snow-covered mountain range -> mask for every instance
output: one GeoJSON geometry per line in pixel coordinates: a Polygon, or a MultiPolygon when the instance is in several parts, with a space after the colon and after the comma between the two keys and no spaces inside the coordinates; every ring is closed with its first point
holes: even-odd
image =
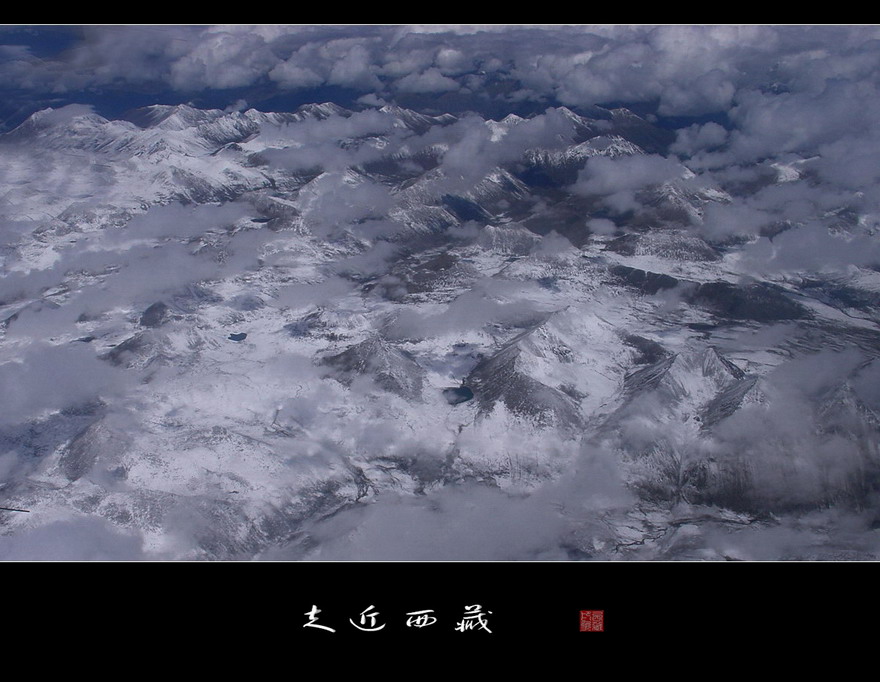
{"type": "Polygon", "coordinates": [[[880,275],[875,264],[817,264],[798,250],[816,235],[844,250],[876,239],[875,217],[842,202],[775,223],[751,224],[743,206],[758,194],[810,182],[811,158],[764,159],[739,172],[760,181],[696,172],[669,151],[676,136],[625,109],[591,108],[588,116],[560,106],[528,118],[435,115],[389,106],[352,111],[327,102],[284,114],[152,105],[111,121],[80,105],[40,111],[0,138],[0,377],[7,402],[0,420],[0,506],[30,511],[0,514],[9,556],[25,557],[42,538],[71,533],[94,544],[94,558],[221,559],[659,559],[874,558],[879,465],[880,275]]]}

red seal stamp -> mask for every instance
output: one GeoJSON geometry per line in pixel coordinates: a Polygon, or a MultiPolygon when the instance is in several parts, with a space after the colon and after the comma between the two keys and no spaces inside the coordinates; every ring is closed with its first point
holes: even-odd
{"type": "Polygon", "coordinates": [[[604,610],[601,610],[580,611],[580,632],[604,632],[604,610]]]}

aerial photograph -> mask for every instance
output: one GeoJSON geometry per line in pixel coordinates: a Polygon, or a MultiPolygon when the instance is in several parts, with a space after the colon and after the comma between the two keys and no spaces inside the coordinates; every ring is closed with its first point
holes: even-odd
{"type": "MultiPolygon", "coordinates": [[[[859,562],[880,560],[880,25],[18,25],[0,25],[0,562],[757,562],[859,562]]],[[[353,604],[352,626],[364,631],[379,622],[366,604],[353,604]]],[[[460,622],[486,626],[479,607],[460,622]]]]}

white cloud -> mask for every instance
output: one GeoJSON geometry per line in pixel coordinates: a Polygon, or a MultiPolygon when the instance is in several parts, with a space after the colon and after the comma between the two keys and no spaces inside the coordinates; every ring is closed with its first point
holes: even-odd
{"type": "Polygon", "coordinates": [[[711,150],[721,146],[727,141],[728,133],[721,125],[713,122],[703,124],[696,124],[677,130],[677,140],[670,148],[671,152],[689,157],[703,150],[711,150]]]}
{"type": "Polygon", "coordinates": [[[0,425],[14,424],[37,418],[47,411],[58,410],[73,406],[79,406],[103,398],[113,399],[130,381],[121,371],[98,359],[92,349],[81,343],[56,346],[35,340],[16,360],[0,364],[0,382],[10,389],[4,392],[3,409],[0,415],[0,425]]]}
{"type": "Polygon", "coordinates": [[[0,560],[5,561],[134,561],[144,559],[143,540],[138,534],[122,532],[101,518],[83,517],[70,520],[57,521],[7,537],[0,537],[0,560]]]}
{"type": "Polygon", "coordinates": [[[635,155],[615,158],[603,157],[593,157],[588,160],[574,187],[577,192],[588,194],[609,195],[624,191],[632,191],[678,178],[686,174],[687,170],[676,161],[656,155],[635,155]]]}
{"type": "Polygon", "coordinates": [[[427,92],[445,92],[459,89],[459,84],[454,80],[443,75],[439,69],[432,67],[419,74],[410,74],[400,79],[396,84],[397,89],[406,92],[426,93],[427,92]]]}

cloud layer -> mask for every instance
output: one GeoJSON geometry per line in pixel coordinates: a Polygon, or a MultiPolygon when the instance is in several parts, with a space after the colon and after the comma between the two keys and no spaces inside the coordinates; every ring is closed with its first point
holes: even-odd
{"type": "MultiPolygon", "coordinates": [[[[753,128],[767,128],[767,119],[751,113],[756,101],[782,91],[788,95],[779,107],[796,115],[803,100],[821,98],[831,82],[843,93],[850,83],[872,78],[879,51],[876,27],[698,26],[536,27],[300,26],[156,26],[86,27],[76,31],[76,40],[63,51],[48,58],[38,56],[25,44],[4,45],[0,81],[2,87],[53,92],[120,85],[159,84],[185,92],[249,87],[262,83],[282,91],[333,85],[381,95],[404,93],[477,93],[502,80],[513,84],[494,95],[511,101],[552,99],[564,104],[581,106],[608,101],[658,102],[658,113],[671,116],[698,115],[731,110],[753,128]]],[[[787,131],[793,144],[812,133],[810,112],[787,131]]],[[[849,109],[849,116],[864,117],[864,109],[849,109]]]]}

